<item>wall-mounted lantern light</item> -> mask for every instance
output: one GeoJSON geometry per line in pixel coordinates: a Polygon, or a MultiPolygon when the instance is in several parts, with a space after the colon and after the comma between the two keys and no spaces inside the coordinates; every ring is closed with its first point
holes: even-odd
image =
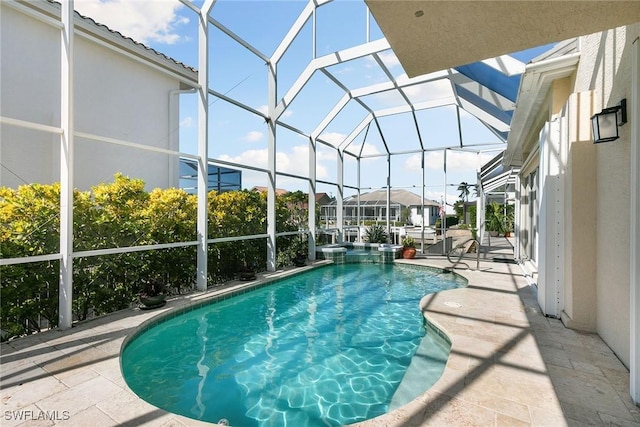
{"type": "Polygon", "coordinates": [[[626,99],[622,99],[619,105],[612,107],[603,109],[601,112],[591,117],[594,140],[594,143],[613,141],[619,138],[618,127],[627,122],[626,99]]]}

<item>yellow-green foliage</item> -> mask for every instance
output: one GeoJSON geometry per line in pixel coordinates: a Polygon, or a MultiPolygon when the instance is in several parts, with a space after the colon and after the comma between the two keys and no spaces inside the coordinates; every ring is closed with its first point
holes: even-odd
{"type": "MultiPolygon", "coordinates": [[[[0,255],[5,258],[41,255],[57,252],[59,245],[58,231],[59,227],[59,185],[48,185],[34,184],[16,189],[0,188],[0,255]]],[[[58,260],[0,267],[0,321],[3,329],[9,336],[22,333],[39,330],[41,318],[55,325],[57,321],[57,306],[59,265],[58,260]]]]}
{"type": "MultiPolygon", "coordinates": [[[[101,249],[179,242],[197,241],[197,197],[179,189],[156,189],[147,193],[144,181],[116,174],[113,181],[92,187],[91,191],[74,191],[74,252],[101,249]]],[[[135,298],[142,281],[152,275],[160,277],[168,288],[178,292],[193,285],[196,267],[196,246],[96,256],[76,256],[73,261],[73,311],[76,319],[86,319],[90,313],[102,314],[128,307],[135,298]]],[[[60,205],[60,185],[29,184],[15,189],[0,187],[0,254],[4,259],[57,253],[59,249],[60,205]]],[[[57,325],[59,263],[52,261],[11,265],[0,267],[0,320],[7,337],[38,331],[43,318],[52,326],[57,325]]],[[[209,193],[209,238],[255,235],[267,234],[267,193],[245,191],[209,193]]],[[[266,238],[209,244],[209,278],[215,283],[233,278],[240,266],[247,265],[262,271],[266,265],[266,238]]],[[[276,230],[291,231],[306,226],[306,194],[295,192],[276,200],[276,230]]],[[[300,243],[296,235],[278,238],[279,253],[286,254],[290,245],[300,243]]],[[[280,264],[286,264],[290,259],[285,258],[280,264]]]]}
{"type": "MultiPolygon", "coordinates": [[[[220,193],[214,191],[209,193],[209,225],[208,230],[209,238],[217,238],[265,234],[267,230],[267,211],[266,194],[252,191],[243,190],[220,193]]],[[[209,245],[208,267],[210,279],[216,283],[231,279],[240,268],[251,268],[255,270],[264,270],[266,266],[266,242],[264,238],[245,241],[225,242],[209,245]]]]}

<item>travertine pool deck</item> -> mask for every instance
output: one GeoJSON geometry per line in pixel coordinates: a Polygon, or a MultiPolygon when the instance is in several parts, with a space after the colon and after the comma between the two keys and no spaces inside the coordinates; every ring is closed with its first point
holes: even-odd
{"type": "MultiPolygon", "coordinates": [[[[406,406],[375,419],[360,423],[361,426],[560,426],[605,425],[640,426],[640,409],[629,399],[629,372],[597,335],[566,329],[559,320],[547,318],[540,314],[534,293],[518,265],[502,261],[512,257],[508,239],[492,239],[490,250],[482,255],[479,272],[460,265],[458,271],[469,280],[469,287],[428,296],[421,301],[421,306],[430,320],[444,330],[452,341],[452,351],[443,376],[432,388],[406,406]]],[[[128,389],[122,377],[119,364],[119,353],[125,337],[144,321],[163,312],[210,296],[217,289],[203,293],[196,293],[173,299],[164,308],[152,311],[126,310],[78,325],[67,331],[50,331],[5,343],[0,347],[2,412],[0,422],[3,427],[22,425],[27,426],[193,426],[212,425],[165,412],[141,400],[128,389]]],[[[428,256],[411,262],[445,267],[451,264],[441,257],[428,256]]],[[[468,258],[463,261],[475,269],[475,259],[468,258]]]]}

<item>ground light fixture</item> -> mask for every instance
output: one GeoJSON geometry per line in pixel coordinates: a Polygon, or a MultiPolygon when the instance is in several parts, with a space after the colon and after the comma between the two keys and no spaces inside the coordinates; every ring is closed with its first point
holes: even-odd
{"type": "Polygon", "coordinates": [[[613,107],[603,109],[600,113],[593,115],[591,118],[594,139],[594,143],[597,143],[613,141],[619,138],[618,127],[623,125],[627,121],[626,98],[621,100],[619,104],[613,107]]]}

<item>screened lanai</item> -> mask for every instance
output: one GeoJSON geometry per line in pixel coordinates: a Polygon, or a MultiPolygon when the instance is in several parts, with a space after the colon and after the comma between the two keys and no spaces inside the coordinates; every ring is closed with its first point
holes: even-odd
{"type": "MultiPolygon", "coordinates": [[[[232,6],[222,2],[213,4],[209,14],[213,40],[229,44],[228,51],[239,50],[255,65],[256,72],[237,75],[231,86],[226,78],[223,58],[210,64],[198,63],[201,86],[205,67],[211,64],[208,113],[210,118],[232,114],[263,122],[259,130],[247,129],[245,133],[259,139],[260,149],[230,155],[222,130],[211,124],[199,133],[209,135],[207,152],[211,160],[227,166],[242,167],[246,158],[262,154],[263,168],[252,167],[250,171],[261,175],[272,197],[283,183],[310,193],[325,192],[336,196],[338,213],[343,212],[344,197],[357,197],[361,190],[411,188],[426,199],[440,199],[444,205],[456,197],[449,189],[464,181],[474,182],[477,169],[504,147],[517,92],[519,77],[528,61],[554,47],[550,45],[420,76],[409,79],[364,4],[355,2],[297,3],[285,6],[298,8],[281,30],[282,37],[269,46],[240,25],[225,24],[225,13],[231,14],[232,6]],[[301,153],[302,157],[294,164],[290,160],[301,153]],[[267,97],[257,98],[254,93],[263,93],[267,97]]],[[[339,215],[334,226],[340,234],[344,221],[339,215]]],[[[318,228],[311,215],[308,231],[318,228]]],[[[268,268],[272,270],[274,251],[270,251],[268,268]]],[[[214,41],[210,57],[218,55],[214,41]]],[[[275,236],[279,230],[267,230],[267,234],[275,236]]],[[[310,197],[309,211],[316,209],[310,197]]]]}
{"type": "MultiPolygon", "coordinates": [[[[335,233],[339,240],[344,227],[343,200],[374,190],[408,189],[421,197],[425,207],[433,199],[448,207],[458,196],[456,189],[461,182],[476,183],[479,168],[506,147],[521,75],[531,60],[566,53],[574,42],[551,43],[409,78],[364,1],[255,2],[214,1],[194,2],[185,1],[166,2],[173,17],[170,27],[154,37],[126,33],[112,17],[118,15],[83,2],[3,2],[3,7],[27,20],[34,17],[59,46],[29,60],[45,64],[58,88],[53,116],[32,116],[19,109],[4,108],[2,126],[18,133],[18,140],[28,140],[33,132],[57,139],[46,161],[55,164],[52,181],[60,181],[58,252],[2,258],[2,266],[57,260],[60,264],[60,327],[70,327],[73,280],[81,259],[194,246],[197,254],[193,267],[198,289],[206,289],[208,248],[223,241],[266,241],[266,270],[276,270],[277,237],[294,233],[308,236],[308,256],[314,260],[317,233],[335,233]],[[90,171],[112,157],[118,165],[109,174],[128,168],[158,174],[172,174],[180,158],[197,163],[197,219],[191,239],[147,244],[133,237],[128,245],[82,246],[80,230],[74,228],[73,188],[100,184],[90,171]],[[237,232],[210,238],[212,221],[208,214],[208,170],[212,166],[242,171],[242,188],[266,187],[267,212],[262,233],[248,235],[237,232]],[[316,193],[332,194],[337,204],[335,224],[318,224],[315,215],[308,215],[308,223],[296,232],[279,230],[276,225],[276,189],[298,190],[309,195],[306,210],[316,212],[316,193]],[[94,49],[107,46],[109,55],[127,58],[126,78],[119,80],[106,73],[89,74],[88,67],[106,59],[94,49]],[[158,99],[169,97],[169,122],[166,129],[153,134],[144,131],[153,122],[144,115],[158,99]],[[177,82],[176,87],[159,95],[135,82],[146,78],[140,63],[177,82]],[[140,108],[127,107],[128,101],[97,91],[112,83],[135,95],[140,108]],[[149,166],[168,161],[168,170],[149,166]],[[104,108],[100,115],[88,116],[91,110],[104,108]]],[[[24,177],[5,155],[2,172],[24,177]]],[[[3,82],[3,87],[22,87],[19,81],[3,82]]],[[[172,187],[174,181],[167,179],[158,186],[172,187]]],[[[5,98],[19,93],[5,91],[5,98]]],[[[389,195],[386,212],[391,212],[389,195]]]]}

